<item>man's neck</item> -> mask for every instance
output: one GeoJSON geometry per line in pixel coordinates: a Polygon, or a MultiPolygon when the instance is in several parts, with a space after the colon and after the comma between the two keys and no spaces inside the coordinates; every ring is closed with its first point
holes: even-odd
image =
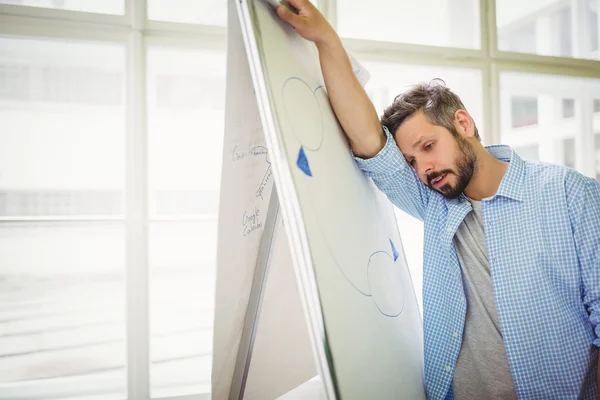
{"type": "Polygon", "coordinates": [[[474,200],[479,200],[490,197],[495,195],[508,168],[509,163],[497,159],[482,146],[478,146],[477,150],[477,162],[475,171],[471,180],[465,189],[464,194],[474,200]]]}

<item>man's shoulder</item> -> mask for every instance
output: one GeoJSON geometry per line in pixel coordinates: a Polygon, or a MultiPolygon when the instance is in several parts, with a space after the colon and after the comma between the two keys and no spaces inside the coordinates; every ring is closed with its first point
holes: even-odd
{"type": "Polygon", "coordinates": [[[538,161],[524,160],[527,179],[532,187],[536,187],[544,191],[555,189],[560,189],[560,191],[575,192],[581,190],[594,180],[569,167],[561,165],[538,161]]]}
{"type": "Polygon", "coordinates": [[[536,161],[524,159],[523,161],[525,165],[526,170],[532,177],[536,178],[559,179],[564,179],[565,177],[573,172],[578,172],[566,166],[540,161],[536,161]]]}

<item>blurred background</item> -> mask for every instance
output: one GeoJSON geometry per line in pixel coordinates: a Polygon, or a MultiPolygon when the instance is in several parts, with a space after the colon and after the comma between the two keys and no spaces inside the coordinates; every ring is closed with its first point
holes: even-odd
{"type": "MultiPolygon", "coordinates": [[[[225,104],[227,12],[226,0],[0,0],[0,399],[141,399],[148,398],[209,399],[216,258],[216,235],[225,104]]],[[[460,96],[476,122],[485,144],[509,143],[522,157],[565,165],[600,180],[600,81],[599,18],[600,0],[440,0],[400,1],[318,0],[317,5],[337,29],[349,51],[370,71],[372,77],[366,89],[379,112],[411,84],[440,77],[460,96]]],[[[418,298],[421,303],[422,223],[398,212],[398,221],[418,298]]]]}

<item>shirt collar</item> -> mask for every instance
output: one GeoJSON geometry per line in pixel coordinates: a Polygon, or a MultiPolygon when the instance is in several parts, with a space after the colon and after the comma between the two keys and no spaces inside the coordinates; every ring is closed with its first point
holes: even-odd
{"type": "Polygon", "coordinates": [[[523,201],[523,187],[525,179],[525,163],[509,146],[503,145],[493,145],[489,146],[485,146],[486,150],[499,160],[509,162],[508,168],[503,177],[495,196],[502,196],[519,201],[523,201]]]}

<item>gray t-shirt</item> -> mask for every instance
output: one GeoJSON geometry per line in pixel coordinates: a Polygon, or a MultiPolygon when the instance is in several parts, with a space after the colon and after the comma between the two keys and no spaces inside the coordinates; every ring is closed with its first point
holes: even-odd
{"type": "Polygon", "coordinates": [[[516,391],[510,371],[505,350],[494,300],[492,283],[485,241],[481,202],[471,200],[473,211],[469,213],[459,227],[454,238],[454,243],[461,266],[467,306],[461,349],[458,357],[453,384],[454,399],[458,400],[501,399],[517,399],[516,391]]]}

